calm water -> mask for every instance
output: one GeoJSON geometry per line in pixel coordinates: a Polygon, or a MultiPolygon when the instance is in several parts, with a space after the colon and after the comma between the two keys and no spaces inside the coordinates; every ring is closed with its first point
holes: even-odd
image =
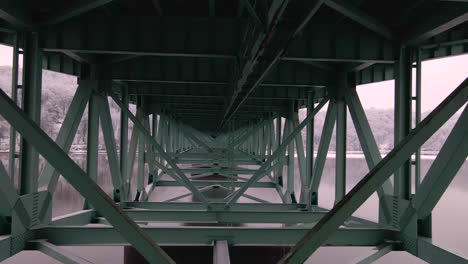
{"type": "MultiPolygon", "coordinates": [[[[468,210],[460,210],[460,204],[468,200],[468,163],[466,161],[433,212],[433,239],[436,244],[453,252],[466,257],[468,256],[468,229],[464,228],[468,218],[468,210]]],[[[371,253],[371,248],[328,247],[319,249],[306,263],[353,263],[371,253]]],[[[54,197],[53,215],[56,216],[80,210],[83,204],[83,198],[65,181],[61,178],[54,197]]],[[[123,257],[122,247],[67,247],[67,249],[96,263],[122,263],[123,257]]],[[[334,197],[334,158],[328,158],[325,167],[322,183],[319,190],[319,205],[328,208],[333,207],[334,197]]],[[[364,158],[349,158],[347,162],[347,190],[349,191],[368,171],[364,158]]],[[[1,263],[30,263],[33,258],[36,264],[49,263],[58,263],[37,252],[23,252],[1,263]]],[[[111,181],[106,156],[100,154],[99,163],[98,183],[109,195],[111,192],[111,181]]],[[[378,208],[377,197],[375,193],[354,215],[376,221],[378,214],[378,208]]],[[[375,263],[425,263],[411,255],[403,252],[392,252],[375,263]]],[[[184,188],[158,188],[151,197],[151,201],[166,199],[177,196],[186,192],[184,188]]],[[[248,193],[273,202],[280,202],[278,195],[272,191],[263,189],[251,189],[248,193]]],[[[85,164],[85,154],[72,154],[72,158],[83,168],[85,164]]],[[[422,176],[426,173],[433,161],[425,158],[422,162],[422,176]]],[[[7,154],[0,154],[0,159],[6,164],[7,154]]],[[[299,180],[297,177],[295,187],[299,195],[299,180]]],[[[246,199],[241,199],[240,202],[250,202],[246,199]]],[[[296,176],[298,174],[296,164],[296,176]]],[[[133,170],[136,172],[136,165],[133,170]]]]}

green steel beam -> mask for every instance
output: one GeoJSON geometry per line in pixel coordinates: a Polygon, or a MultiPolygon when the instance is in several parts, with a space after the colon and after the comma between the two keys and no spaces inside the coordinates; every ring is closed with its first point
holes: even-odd
{"type": "MultiPolygon", "coordinates": [[[[42,52],[39,47],[39,35],[36,33],[27,32],[25,38],[23,76],[22,104],[23,110],[29,118],[40,125],[41,113],[42,67],[42,52]]],[[[19,179],[19,191],[21,195],[37,192],[38,187],[39,167],[39,155],[30,142],[21,137],[21,145],[19,179]]]]}
{"type": "Polygon", "coordinates": [[[6,21],[15,27],[20,29],[24,29],[32,27],[32,18],[28,15],[28,11],[26,7],[22,3],[15,0],[8,0],[0,2],[0,18],[6,21]]]}
{"type": "Polygon", "coordinates": [[[142,232],[136,223],[123,213],[121,209],[117,207],[102,189],[91,179],[86,174],[51,138],[46,135],[36,123],[26,116],[4,92],[0,90],[0,102],[2,106],[0,113],[24,138],[29,139],[31,143],[43,157],[57,169],[69,183],[101,213],[106,216],[108,220],[119,232],[129,242],[149,261],[161,263],[174,263],[157,245],[152,239],[142,232]]]}
{"type": "MultiPolygon", "coordinates": [[[[153,238],[160,244],[198,244],[211,245],[214,239],[227,239],[231,244],[238,245],[290,245],[295,243],[306,233],[308,229],[295,227],[289,228],[256,228],[234,227],[218,227],[214,228],[204,227],[179,227],[175,228],[141,227],[148,236],[153,238]]],[[[41,229],[37,230],[37,237],[45,237],[50,242],[57,245],[97,245],[101,244],[112,245],[123,245],[128,244],[118,231],[110,227],[46,227],[41,229]]],[[[359,228],[351,229],[339,229],[327,240],[326,245],[333,246],[375,246],[381,244],[388,238],[393,236],[393,231],[381,229],[359,228]]]]}
{"type": "MultiPolygon", "coordinates": [[[[346,100],[351,117],[363,152],[366,160],[367,165],[370,170],[383,159],[382,158],[375,139],[358,95],[355,86],[346,90],[346,100]]],[[[393,188],[392,183],[388,180],[376,190],[379,197],[381,206],[380,209],[381,215],[385,221],[390,222],[391,220],[389,206],[386,201],[385,195],[391,195],[393,188]]]]}
{"type": "Polygon", "coordinates": [[[341,224],[357,209],[365,202],[376,189],[386,181],[394,171],[398,168],[459,109],[465,104],[468,99],[468,78],[460,85],[432,112],[419,124],[415,127],[405,139],[401,142],[358,183],[339,203],[335,205],[329,213],[311,230],[301,240],[279,263],[299,263],[304,261],[324,243],[331,234],[338,229],[341,224]]]}
{"type": "Polygon", "coordinates": [[[305,212],[298,211],[294,212],[279,212],[269,211],[265,212],[259,211],[189,211],[164,210],[132,209],[128,209],[124,212],[135,221],[154,222],[208,222],[231,223],[284,223],[288,224],[299,223],[313,223],[317,222],[327,213],[323,211],[305,212]]]}
{"type": "MultiPolygon", "coordinates": [[[[204,181],[193,181],[193,184],[198,187],[202,187],[212,185],[219,185],[229,187],[240,187],[244,185],[245,184],[244,182],[234,181],[208,181],[202,180],[204,181]]],[[[167,187],[177,187],[182,186],[181,184],[176,181],[169,181],[161,180],[156,183],[156,186],[167,187]]],[[[252,188],[274,188],[275,184],[271,182],[257,182],[252,185],[252,188]]]]}
{"type": "Polygon", "coordinates": [[[0,160],[0,197],[2,201],[4,201],[0,207],[0,217],[13,216],[11,215],[16,214],[23,228],[29,228],[30,222],[30,217],[28,212],[25,207],[25,206],[17,192],[16,189],[8,175],[6,170],[4,167],[2,162],[0,160]]]}
{"type": "MultiPolygon", "coordinates": [[[[97,182],[98,178],[98,164],[99,130],[99,99],[98,95],[93,92],[90,96],[89,100],[88,109],[88,118],[87,137],[86,160],[86,173],[89,178],[95,182],[97,182]]],[[[86,199],[83,206],[84,209],[92,208],[89,203],[86,199]]],[[[97,83],[92,81],[90,82],[95,84],[97,83]]]]}
{"type": "Polygon", "coordinates": [[[46,240],[31,240],[33,241],[28,241],[27,246],[27,250],[35,250],[39,251],[52,258],[62,263],[67,264],[91,264],[93,263],[81,257],[75,255],[62,247],[59,247],[50,243],[46,240]]]}
{"type": "MultiPolygon", "coordinates": [[[[206,210],[208,209],[207,205],[202,203],[196,202],[191,203],[185,202],[170,203],[158,202],[128,202],[123,205],[126,208],[136,208],[158,210],[206,210]]],[[[273,211],[302,210],[305,208],[305,204],[283,204],[285,203],[267,204],[243,203],[234,203],[227,211],[273,211]]],[[[226,211],[225,209],[224,203],[210,203],[210,205],[214,211],[226,211]]]]}
{"type": "Polygon", "coordinates": [[[407,29],[406,36],[403,38],[408,45],[416,45],[426,40],[451,29],[467,21],[468,21],[468,5],[465,3],[441,3],[437,9],[432,10],[431,14],[426,13],[417,21],[411,21],[410,27],[407,29]]]}
{"type": "MultiPolygon", "coordinates": [[[[286,12],[289,1],[284,1],[277,5],[273,2],[270,6],[268,12],[275,15],[269,17],[272,19],[267,22],[264,34],[254,34],[254,41],[250,47],[250,41],[246,42],[245,49],[250,50],[249,56],[241,66],[240,72],[233,83],[228,99],[229,101],[223,115],[223,119],[220,126],[222,128],[226,122],[230,120],[246,99],[252,92],[264,79],[273,67],[284,54],[287,49],[290,42],[299,35],[310,20],[318,11],[323,4],[323,0],[319,0],[304,6],[305,12],[295,17],[297,21],[289,21],[288,27],[281,27],[277,25],[284,23],[280,20],[286,12]],[[260,59],[262,63],[259,63],[260,59]]],[[[252,30],[259,30],[257,27],[252,30]]]]}
{"type": "Polygon", "coordinates": [[[418,250],[416,254],[411,253],[428,263],[434,264],[443,263],[452,263],[467,264],[468,260],[462,257],[441,248],[433,244],[430,239],[420,237],[417,240],[417,246],[418,250]]]}
{"type": "Polygon", "coordinates": [[[119,160],[117,154],[114,131],[108,98],[104,95],[100,95],[98,99],[99,103],[99,113],[101,124],[101,129],[106,148],[107,155],[111,177],[112,179],[114,198],[115,201],[119,201],[121,199],[126,199],[126,197],[120,197],[126,194],[122,194],[124,180],[120,171],[119,166],[119,160]]]}
{"type": "MultiPolygon", "coordinates": [[[[301,194],[303,198],[302,202],[304,202],[310,206],[312,204],[311,195],[311,184],[314,176],[313,172],[314,168],[314,124],[315,118],[308,123],[306,130],[306,171],[304,184],[302,186],[301,194]]],[[[313,110],[315,106],[314,101],[314,93],[310,91],[308,95],[307,108],[307,115],[309,115],[313,110]]]]}
{"type": "Polygon", "coordinates": [[[88,210],[83,210],[79,211],[69,214],[56,217],[52,219],[51,225],[65,225],[63,226],[72,225],[74,226],[79,225],[85,225],[89,224],[94,217],[95,217],[96,213],[93,209],[86,209],[88,210]]]}
{"type": "Polygon", "coordinates": [[[376,249],[377,251],[365,258],[356,263],[357,264],[369,264],[373,263],[392,251],[394,246],[391,244],[385,244],[387,243],[377,246],[376,249]]]}
{"type": "Polygon", "coordinates": [[[244,186],[237,190],[227,203],[227,206],[229,206],[236,202],[249,187],[254,183],[261,179],[265,174],[263,173],[273,166],[271,163],[277,160],[277,158],[283,154],[287,146],[294,140],[298,133],[300,133],[310,120],[314,118],[315,114],[325,105],[329,98],[325,98],[303,121],[300,125],[295,128],[288,136],[288,137],[284,139],[282,143],[275,151],[258,170],[249,180],[244,186]]]}
{"type": "MultiPolygon", "coordinates": [[[[92,84],[86,81],[81,81],[77,89],[70,105],[55,142],[59,146],[66,152],[69,152],[84,112],[93,88],[92,84]]],[[[49,192],[54,193],[58,181],[59,175],[58,171],[49,163],[46,163],[44,168],[41,173],[39,179],[39,188],[42,189],[47,188],[49,192]]]]}
{"type": "MultiPolygon", "coordinates": [[[[396,64],[395,89],[394,112],[394,144],[395,146],[407,137],[411,130],[412,126],[412,55],[412,47],[400,47],[399,51],[400,55],[398,62],[396,64]]],[[[411,178],[412,173],[411,169],[410,156],[407,161],[395,172],[394,179],[394,195],[400,199],[409,200],[411,193],[411,178]]],[[[397,200],[399,204],[402,201],[397,200]]]]}
{"type": "MultiPolygon", "coordinates": [[[[356,90],[355,87],[350,87],[347,91],[346,96],[346,100],[351,117],[357,134],[369,169],[372,169],[376,164],[380,162],[382,158],[375,139],[373,135],[372,130],[368,121],[364,110],[356,90]]],[[[386,194],[390,195],[393,189],[391,181],[386,181],[381,188],[377,190],[379,193],[379,197],[380,197],[386,194]]]]}
{"type": "MultiPolygon", "coordinates": [[[[347,121],[347,111],[346,104],[341,94],[340,96],[336,98],[336,138],[335,151],[336,155],[335,162],[335,204],[339,202],[346,194],[346,155],[347,121]]],[[[343,78],[347,79],[345,74],[341,73],[340,80],[340,86],[338,90],[346,89],[349,87],[342,87],[343,84],[341,83],[343,78]]]]}
{"type": "Polygon", "coordinates": [[[364,26],[380,35],[384,36],[386,38],[391,40],[395,38],[395,35],[390,28],[380,22],[374,18],[371,17],[353,5],[348,3],[341,0],[325,0],[324,4],[340,13],[364,26]]]}
{"type": "MultiPolygon", "coordinates": [[[[125,111],[121,111],[120,118],[120,158],[119,163],[120,173],[121,173],[124,186],[123,193],[124,191],[124,199],[126,199],[130,189],[127,183],[128,176],[127,172],[128,156],[128,136],[129,132],[128,121],[128,116],[125,111]]],[[[127,87],[122,86],[121,97],[123,105],[128,108],[129,104],[128,90],[127,87]]]]}
{"type": "Polygon", "coordinates": [[[328,107],[324,123],[320,140],[313,174],[314,176],[311,183],[311,196],[313,204],[317,204],[318,192],[324,168],[327,155],[329,148],[330,142],[335,124],[336,118],[336,105],[333,101],[329,101],[328,107]]]}
{"type": "Polygon", "coordinates": [[[81,18],[70,20],[56,26],[43,27],[41,32],[44,36],[41,47],[46,51],[70,51],[84,53],[163,56],[180,57],[197,57],[233,59],[238,49],[241,29],[246,22],[242,20],[218,19],[214,18],[165,16],[161,17],[135,16],[113,16],[109,17],[95,16],[89,16],[81,18]],[[141,34],[137,32],[153,32],[155,28],[166,28],[158,34],[141,34]],[[186,39],[187,34],[195,36],[186,39]],[[90,27],[94,29],[90,31],[85,29],[90,27]],[[102,45],[103,41],[107,43],[106,47],[102,45]],[[138,39],[137,43],[130,41],[138,39]],[[208,32],[206,28],[213,28],[208,32]]]}
{"type": "MultiPolygon", "coordinates": [[[[172,96],[183,97],[219,98],[224,98],[224,93],[227,88],[227,84],[210,84],[186,81],[186,83],[181,83],[178,81],[173,81],[162,83],[148,82],[144,81],[142,82],[126,82],[128,85],[130,95],[144,95],[150,97],[172,96]]],[[[297,99],[307,100],[307,95],[309,90],[321,90],[328,82],[323,75],[322,80],[316,80],[312,83],[304,84],[304,82],[298,81],[294,81],[287,83],[285,81],[276,83],[269,83],[261,85],[254,91],[252,93],[250,97],[259,100],[265,99],[276,100],[284,99],[288,100],[297,99]]],[[[317,91],[317,95],[320,95],[320,91],[317,91]]]]}
{"type": "Polygon", "coordinates": [[[62,7],[60,12],[49,17],[44,24],[47,25],[53,24],[57,24],[61,23],[65,21],[81,15],[94,9],[99,8],[115,0],[81,0],[79,1],[75,1],[71,4],[65,3],[66,7],[62,7]]]}
{"type": "Polygon", "coordinates": [[[122,103],[119,98],[114,95],[116,94],[111,93],[109,94],[121,109],[122,111],[126,111],[130,119],[134,124],[134,125],[138,130],[146,139],[156,150],[159,154],[171,167],[177,174],[177,175],[184,184],[193,194],[196,197],[202,202],[209,203],[206,199],[193,184],[185,175],[179,168],[176,163],[166,152],[163,148],[151,135],[145,128],[141,123],[122,103]]]}
{"type": "MultiPolygon", "coordinates": [[[[19,72],[19,33],[16,33],[14,37],[13,44],[13,55],[11,79],[12,79],[11,92],[11,97],[14,102],[18,104],[18,92],[19,84],[18,86],[19,72]]],[[[17,134],[15,130],[10,127],[9,153],[9,163],[8,168],[11,179],[15,179],[16,171],[16,144],[17,134]]]]}
{"type": "Polygon", "coordinates": [[[412,200],[412,204],[404,211],[400,221],[400,228],[404,229],[408,224],[412,216],[416,214],[419,220],[428,217],[456,175],[457,172],[465,161],[468,155],[468,108],[467,106],[455,125],[451,132],[428,171],[412,200]]]}

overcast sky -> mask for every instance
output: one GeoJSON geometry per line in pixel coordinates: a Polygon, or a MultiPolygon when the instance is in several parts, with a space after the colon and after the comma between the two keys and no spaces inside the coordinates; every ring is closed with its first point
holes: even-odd
{"type": "MultiPolygon", "coordinates": [[[[442,59],[427,61],[423,63],[422,90],[422,112],[434,109],[442,100],[468,76],[468,55],[461,55],[463,56],[450,57],[442,59]]],[[[386,81],[360,86],[357,88],[364,107],[369,108],[388,109],[393,108],[394,86],[394,81],[386,81]]],[[[11,65],[12,59],[12,48],[6,46],[0,45],[0,65],[11,65]]]]}

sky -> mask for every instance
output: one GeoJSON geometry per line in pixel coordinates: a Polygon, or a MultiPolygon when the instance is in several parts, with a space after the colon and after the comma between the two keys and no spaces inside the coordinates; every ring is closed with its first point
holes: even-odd
{"type": "MultiPolygon", "coordinates": [[[[468,76],[468,53],[467,55],[457,56],[440,59],[425,61],[422,65],[422,113],[433,109],[468,76]]],[[[392,109],[394,104],[393,100],[394,96],[394,81],[381,82],[358,86],[358,91],[364,108],[388,109],[392,109]]],[[[12,59],[12,48],[6,46],[0,45],[0,65],[11,65],[12,59]]]]}

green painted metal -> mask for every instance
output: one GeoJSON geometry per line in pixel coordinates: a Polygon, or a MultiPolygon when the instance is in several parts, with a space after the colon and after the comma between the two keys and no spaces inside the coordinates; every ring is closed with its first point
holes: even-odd
{"type": "MultiPolygon", "coordinates": [[[[19,75],[18,77],[19,57],[19,38],[18,34],[15,34],[13,44],[13,53],[12,70],[12,74],[11,97],[14,102],[18,104],[18,83],[19,75]]],[[[9,153],[9,163],[8,168],[10,177],[15,180],[16,168],[16,142],[17,134],[12,127],[10,130],[9,153]]]]}
{"type": "Polygon", "coordinates": [[[441,248],[433,244],[430,239],[424,238],[417,238],[418,253],[414,255],[429,263],[460,263],[464,264],[468,263],[468,260],[462,257],[441,248]]]}
{"type": "MultiPolygon", "coordinates": [[[[87,144],[86,167],[86,172],[87,176],[95,182],[97,182],[98,172],[98,157],[99,135],[99,100],[98,96],[94,93],[89,97],[88,110],[88,117],[87,144]]],[[[89,201],[85,200],[83,208],[87,209],[91,208],[89,201]]],[[[96,82],[93,83],[96,84],[96,82]]]]}
{"type": "Polygon", "coordinates": [[[318,191],[321,180],[330,142],[335,124],[336,116],[336,104],[331,99],[328,103],[328,107],[323,127],[322,135],[320,141],[316,161],[314,169],[314,178],[312,179],[311,192],[311,197],[313,204],[317,204],[318,200],[318,191]]]}
{"type": "MultiPolygon", "coordinates": [[[[344,87],[338,87],[339,93],[336,98],[336,145],[335,176],[335,204],[339,202],[346,194],[346,158],[347,116],[347,108],[344,99],[343,95],[342,90],[347,88],[346,86],[344,87]]],[[[339,85],[347,85],[342,83],[343,82],[342,78],[348,79],[345,73],[344,76],[340,76],[340,81],[339,85]]]]}
{"type": "Polygon", "coordinates": [[[288,145],[294,140],[296,136],[307,124],[314,116],[325,104],[329,100],[323,99],[322,101],[311,114],[306,117],[299,126],[294,129],[288,136],[287,138],[283,140],[281,145],[277,148],[271,157],[269,157],[267,161],[259,168],[258,172],[253,175],[245,185],[238,190],[236,192],[227,203],[227,206],[229,206],[233,203],[237,201],[237,200],[250,186],[252,184],[258,181],[262,177],[264,176],[263,171],[267,170],[271,165],[271,163],[275,161],[285,150],[288,145]]]}
{"type": "Polygon", "coordinates": [[[349,217],[376,189],[379,186],[397,169],[436,131],[459,109],[465,104],[468,99],[468,79],[467,79],[458,87],[429,115],[401,142],[380,162],[344,197],[299,243],[282,259],[281,263],[299,263],[304,261],[321,245],[326,241],[327,237],[341,225],[347,217],[349,217]]]}
{"type": "Polygon", "coordinates": [[[119,162],[117,154],[116,147],[114,131],[108,100],[107,96],[101,95],[98,97],[99,107],[99,117],[101,124],[101,129],[103,136],[106,148],[107,156],[110,170],[114,189],[113,192],[113,197],[115,201],[120,201],[122,195],[123,185],[123,179],[119,167],[119,162]]]}
{"type": "MultiPolygon", "coordinates": [[[[142,227],[146,234],[155,239],[158,244],[193,244],[212,245],[213,239],[228,238],[232,244],[243,245],[266,245],[270,244],[287,245],[291,245],[295,243],[307,232],[307,228],[256,228],[234,227],[220,227],[216,228],[202,227],[182,227],[174,228],[142,227]]],[[[117,231],[110,227],[47,227],[37,231],[37,237],[47,237],[48,241],[56,245],[81,245],[94,244],[121,245],[127,243],[117,231]]],[[[358,246],[375,246],[381,244],[388,237],[392,237],[394,231],[364,228],[366,229],[352,228],[354,229],[340,229],[332,235],[326,244],[330,246],[344,246],[352,244],[358,246]]]]}
{"type": "Polygon", "coordinates": [[[168,163],[177,174],[177,175],[187,188],[201,201],[207,203],[206,199],[196,188],[188,179],[182,171],[178,167],[172,158],[169,157],[160,144],[157,143],[151,135],[144,127],[140,122],[128,109],[124,107],[121,101],[114,95],[110,94],[114,101],[118,104],[122,111],[127,111],[129,117],[132,121],[134,123],[134,127],[138,129],[141,134],[146,138],[158,152],[161,157],[168,163]]]}
{"type": "Polygon", "coordinates": [[[57,246],[50,243],[45,240],[34,240],[28,242],[28,249],[37,250],[45,254],[62,263],[69,264],[91,264],[92,262],[78,256],[77,256],[65,249],[57,246]]]}
{"type": "Polygon", "coordinates": [[[445,191],[468,156],[468,129],[467,125],[468,119],[468,107],[466,107],[440,151],[424,178],[419,190],[414,196],[412,200],[412,204],[404,213],[400,221],[400,228],[406,227],[412,215],[417,214],[419,219],[424,219],[428,217],[445,191]]]}
{"type": "MultiPolygon", "coordinates": [[[[55,143],[60,146],[65,152],[69,151],[73,142],[77,130],[80,123],[85,109],[93,89],[93,86],[85,81],[82,81],[76,91],[60,130],[55,143]]],[[[59,174],[51,164],[47,163],[41,173],[39,179],[39,189],[46,189],[52,193],[55,191],[59,176],[59,174]]]]}
{"type": "MultiPolygon", "coordinates": [[[[400,47],[400,57],[397,64],[397,73],[395,81],[395,118],[394,122],[395,124],[394,128],[395,146],[397,144],[406,138],[411,129],[412,109],[411,95],[412,79],[411,72],[412,74],[411,47],[400,47]]],[[[411,193],[411,166],[410,159],[407,160],[399,170],[396,171],[394,178],[394,195],[401,199],[409,200],[411,193]]]]}
{"type": "Polygon", "coordinates": [[[466,88],[460,88],[426,120],[420,123],[422,61],[467,53],[468,4],[463,1],[380,1],[378,6],[368,1],[319,0],[309,1],[189,1],[182,4],[176,1],[82,0],[60,3],[46,1],[36,4],[6,0],[0,3],[0,43],[14,47],[12,91],[13,102],[18,99],[18,90],[24,89],[23,112],[3,95],[1,112],[13,127],[27,136],[21,140],[19,190],[14,189],[15,132],[10,139],[9,175],[0,165],[0,197],[9,202],[0,205],[0,255],[0,261],[24,249],[38,249],[65,263],[87,263],[65,251],[60,245],[132,244],[152,262],[160,257],[170,262],[149,238],[165,244],[201,244],[214,246],[214,255],[229,259],[227,245],[259,244],[294,245],[313,227],[310,239],[298,243],[299,255],[292,254],[292,259],[305,257],[321,245],[352,246],[377,246],[378,251],[361,261],[369,264],[392,250],[405,250],[430,263],[466,263],[465,259],[431,244],[431,212],[466,156],[465,112],[421,184],[419,147],[455,110],[467,101],[466,88]],[[402,142],[383,160],[354,86],[359,85],[395,79],[395,144],[402,142]],[[40,120],[40,69],[80,76],[78,89],[54,144],[38,127],[24,117],[40,120]],[[346,105],[349,111],[371,173],[346,196],[346,105]],[[319,188],[335,122],[337,126],[336,206],[328,213],[317,206],[319,188]],[[52,198],[61,172],[85,198],[87,210],[51,219],[52,198]],[[67,156],[91,90],[86,174],[75,166],[67,156]],[[271,223],[294,224],[308,220],[307,226],[270,228],[208,227],[139,228],[129,216],[145,225],[154,221],[189,222],[271,223]],[[114,204],[96,185],[100,121],[103,132],[114,190],[114,204]],[[379,194],[379,224],[348,216],[372,193],[379,194]],[[314,115],[327,99],[331,97],[316,159],[313,155],[314,115]],[[176,198],[193,196],[202,203],[146,202],[164,200],[157,191],[165,187],[186,188],[190,191],[176,198]],[[107,92],[121,108],[120,143],[120,160],[109,110],[107,92]],[[222,200],[207,200],[201,192],[219,188],[231,193],[222,200]],[[24,52],[24,86],[17,86],[18,56],[24,52]],[[258,192],[258,188],[277,194],[283,203],[275,204],[258,192]],[[32,146],[36,146],[46,160],[45,169],[39,175],[37,154],[32,146]],[[415,182],[411,180],[410,154],[416,151],[415,182]],[[307,108],[307,120],[299,125],[297,109],[307,108]],[[416,68],[416,94],[412,96],[411,67],[416,68]],[[412,101],[416,102],[415,127],[412,131],[412,101]],[[128,118],[134,122],[134,129],[129,143],[128,118]],[[133,176],[133,166],[138,152],[138,173],[133,176]],[[293,190],[299,186],[302,195],[297,201],[293,190]],[[240,197],[252,200],[251,204],[236,203],[240,197]],[[130,193],[132,182],[136,182],[136,197],[130,193]],[[387,179],[395,170],[394,187],[387,179]],[[293,169],[297,153],[299,176],[293,169]],[[138,105],[136,115],[129,111],[132,104],[138,105]],[[287,179],[282,176],[285,165],[289,165],[287,179]],[[301,133],[306,126],[306,147],[301,133]]]}
{"type": "Polygon", "coordinates": [[[387,254],[391,252],[392,252],[394,246],[391,244],[383,244],[376,247],[376,252],[363,259],[356,263],[359,264],[369,264],[373,263],[387,254]]]}
{"type": "Polygon", "coordinates": [[[47,136],[34,121],[28,118],[4,92],[0,90],[0,101],[3,106],[0,112],[5,119],[9,121],[24,138],[28,138],[41,155],[57,169],[69,182],[73,186],[96,208],[102,213],[115,228],[119,230],[122,235],[135,246],[138,251],[147,259],[151,261],[163,263],[173,263],[173,261],[147,236],[142,232],[140,228],[117,207],[113,203],[97,184],[87,176],[75,162],[68,157],[66,153],[47,136]]]}
{"type": "MultiPolygon", "coordinates": [[[[41,114],[41,93],[42,71],[42,62],[41,51],[39,47],[39,38],[37,33],[26,33],[24,53],[23,86],[22,101],[23,111],[35,122],[39,125],[41,114]]],[[[36,150],[32,147],[32,143],[22,138],[21,143],[21,149],[19,171],[19,190],[21,195],[33,193],[37,191],[38,187],[39,156],[36,150]]]]}
{"type": "MultiPolygon", "coordinates": [[[[127,165],[128,167],[128,134],[129,130],[128,123],[128,116],[125,111],[121,111],[120,116],[120,156],[120,162],[119,166],[123,181],[124,187],[123,191],[124,193],[124,200],[129,193],[129,183],[127,183],[128,176],[127,172],[128,170],[127,165]]],[[[128,108],[129,104],[129,100],[128,91],[127,87],[121,87],[122,91],[121,90],[122,103],[128,108]]]]}

